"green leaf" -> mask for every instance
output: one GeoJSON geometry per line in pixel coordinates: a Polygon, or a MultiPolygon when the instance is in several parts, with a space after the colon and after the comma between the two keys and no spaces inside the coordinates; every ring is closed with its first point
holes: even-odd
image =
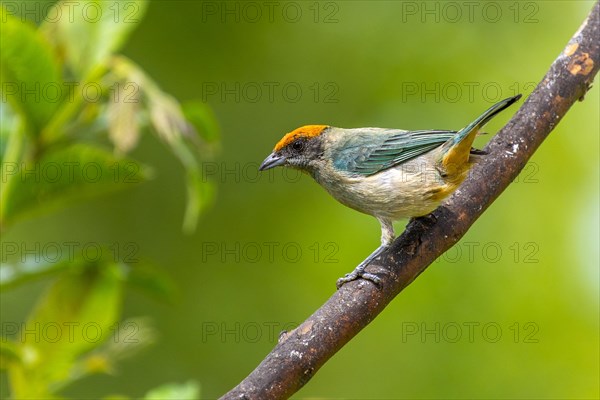
{"type": "MultiPolygon", "coordinates": [[[[47,262],[43,256],[36,262],[34,254],[30,259],[23,263],[15,264],[4,263],[0,265],[0,289],[4,290],[8,288],[13,287],[25,282],[55,274],[73,266],[69,260],[61,260],[55,263],[47,262]]],[[[6,242],[2,245],[5,258],[19,251],[18,246],[15,242],[6,242]]]]}
{"type": "Polygon", "coordinates": [[[63,352],[76,355],[95,347],[113,332],[109,329],[117,320],[120,308],[124,280],[122,268],[117,264],[107,260],[101,260],[95,263],[81,261],[81,268],[74,268],[63,275],[53,284],[32,313],[27,324],[32,327],[36,322],[42,326],[55,323],[60,324],[67,322],[74,322],[74,333],[61,335],[56,342],[49,340],[36,340],[35,347],[49,351],[43,353],[43,358],[50,359],[49,353],[59,353],[56,358],[65,358],[63,352]],[[90,325],[88,332],[84,332],[86,323],[90,325]]]}
{"type": "Polygon", "coordinates": [[[170,277],[161,269],[156,267],[148,261],[142,260],[125,266],[127,284],[140,289],[156,298],[170,303],[174,303],[176,299],[176,286],[170,277]]]}
{"type": "Polygon", "coordinates": [[[33,25],[13,17],[2,7],[0,11],[2,37],[0,51],[0,76],[2,84],[2,94],[10,103],[16,112],[25,120],[28,130],[37,136],[55,112],[61,101],[65,90],[61,76],[61,69],[49,43],[33,25]]]}
{"type": "Polygon", "coordinates": [[[113,374],[117,372],[117,364],[122,360],[134,356],[147,347],[156,342],[157,335],[153,327],[151,327],[147,320],[143,318],[137,318],[118,322],[110,327],[112,334],[102,345],[91,352],[79,358],[72,366],[68,377],[64,379],[57,385],[55,385],[55,390],[59,390],[64,387],[76,381],[93,374],[103,373],[113,374]]]}
{"type": "Polygon", "coordinates": [[[10,166],[18,165],[24,154],[31,143],[31,138],[26,136],[25,127],[25,121],[14,117],[7,104],[2,102],[1,104],[0,125],[0,181],[1,188],[0,193],[0,211],[4,201],[8,196],[15,180],[15,176],[8,176],[4,174],[10,166]]]}
{"type": "Polygon", "coordinates": [[[189,169],[186,173],[186,178],[187,200],[183,224],[183,231],[189,234],[193,233],[196,229],[200,214],[208,207],[213,204],[215,197],[215,189],[213,183],[202,179],[199,170],[195,169],[189,169]]]}
{"type": "Polygon", "coordinates": [[[9,376],[27,384],[13,389],[15,398],[45,398],[69,378],[73,364],[79,355],[100,345],[113,332],[121,307],[123,291],[123,272],[119,265],[104,259],[94,263],[82,263],[79,268],[74,268],[62,275],[39,300],[37,305],[26,323],[18,344],[22,361],[21,365],[9,368],[9,376]]]}
{"type": "Polygon", "coordinates": [[[4,370],[8,369],[12,364],[21,364],[21,356],[19,352],[18,346],[12,341],[4,337],[2,337],[0,341],[0,370],[4,370]]]}
{"type": "Polygon", "coordinates": [[[0,163],[7,159],[9,148],[10,139],[12,138],[18,127],[16,117],[8,104],[8,103],[2,101],[0,104],[0,163]]]}
{"type": "Polygon", "coordinates": [[[190,101],[182,104],[182,110],[185,117],[189,123],[193,126],[200,138],[209,143],[213,143],[219,140],[220,136],[220,130],[219,125],[212,109],[212,108],[201,102],[197,101],[190,101]]]}
{"type": "Polygon", "coordinates": [[[140,135],[140,128],[138,120],[138,116],[140,108],[139,99],[133,95],[133,98],[128,98],[125,85],[119,85],[116,95],[116,100],[110,101],[107,106],[106,113],[109,130],[109,138],[114,145],[119,154],[124,154],[130,151],[137,145],[140,135]]]}
{"type": "Polygon", "coordinates": [[[162,91],[156,83],[137,65],[125,57],[118,56],[113,59],[111,72],[120,80],[135,82],[140,87],[142,97],[147,105],[150,123],[156,133],[169,147],[185,168],[186,174],[187,201],[183,224],[183,232],[190,233],[195,231],[200,213],[211,204],[214,198],[214,187],[210,182],[202,181],[199,160],[199,149],[208,154],[212,150],[206,144],[212,145],[219,138],[219,128],[212,112],[207,106],[201,103],[191,102],[183,106],[172,96],[162,91]]]}
{"type": "Polygon", "coordinates": [[[163,385],[148,392],[144,398],[144,400],[200,400],[200,385],[194,381],[189,381],[183,384],[176,384],[172,383],[163,385]]]}
{"type": "MultiPolygon", "coordinates": [[[[23,260],[18,262],[7,262],[0,264],[0,290],[5,290],[33,280],[45,278],[59,274],[65,271],[83,268],[87,265],[84,261],[79,259],[73,260],[72,255],[68,250],[55,255],[47,253],[45,258],[35,254],[31,254],[23,260]],[[57,260],[50,262],[55,256],[57,260]]],[[[175,302],[177,293],[175,285],[169,276],[161,269],[146,260],[134,259],[129,253],[131,249],[125,251],[124,261],[120,264],[124,275],[124,279],[128,285],[138,288],[157,299],[171,303],[175,302]]],[[[8,259],[23,254],[19,244],[14,242],[5,242],[2,249],[4,257],[8,259]]],[[[115,252],[114,248],[99,244],[98,248],[101,255],[106,256],[111,260],[115,261],[119,260],[121,255],[115,252]]]]}
{"type": "Polygon", "coordinates": [[[107,64],[109,57],[115,52],[119,50],[131,32],[143,18],[147,4],[146,0],[135,0],[123,2],[117,1],[97,1],[86,0],[75,3],[79,12],[69,13],[69,8],[74,6],[70,1],[60,1],[54,6],[59,10],[50,10],[48,15],[63,15],[57,20],[46,20],[42,29],[55,37],[58,47],[64,49],[67,64],[79,80],[86,80],[91,71],[98,67],[107,64]]]}
{"type": "Polygon", "coordinates": [[[3,225],[9,223],[28,212],[35,211],[40,211],[66,204],[75,200],[129,187],[144,180],[149,173],[147,169],[131,159],[117,157],[104,149],[83,144],[77,144],[58,150],[49,152],[37,162],[21,163],[3,163],[2,168],[2,179],[11,178],[10,193],[3,193],[3,201],[0,205],[0,220],[3,225]]]}
{"type": "Polygon", "coordinates": [[[187,201],[183,224],[183,231],[186,233],[192,233],[195,231],[200,213],[214,201],[214,188],[211,183],[202,179],[199,163],[194,153],[181,136],[177,136],[172,141],[170,145],[173,152],[183,165],[186,171],[187,201]]]}

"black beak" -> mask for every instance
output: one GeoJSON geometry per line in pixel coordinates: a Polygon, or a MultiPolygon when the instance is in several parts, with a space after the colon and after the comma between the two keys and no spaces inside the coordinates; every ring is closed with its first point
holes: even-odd
{"type": "Polygon", "coordinates": [[[286,162],[286,158],[273,152],[267,157],[259,167],[259,171],[263,171],[269,169],[282,165],[286,162]]]}

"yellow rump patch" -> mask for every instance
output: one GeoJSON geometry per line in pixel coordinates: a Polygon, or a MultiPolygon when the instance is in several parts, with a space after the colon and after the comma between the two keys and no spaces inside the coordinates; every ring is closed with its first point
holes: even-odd
{"type": "Polygon", "coordinates": [[[278,151],[296,139],[300,137],[304,137],[309,138],[313,137],[318,136],[329,126],[325,125],[307,125],[296,129],[286,134],[275,146],[274,151],[278,151]]]}
{"type": "Polygon", "coordinates": [[[451,147],[442,158],[442,164],[448,175],[459,173],[465,168],[468,168],[470,153],[473,142],[478,133],[478,129],[474,129],[469,134],[458,143],[451,147]]]}

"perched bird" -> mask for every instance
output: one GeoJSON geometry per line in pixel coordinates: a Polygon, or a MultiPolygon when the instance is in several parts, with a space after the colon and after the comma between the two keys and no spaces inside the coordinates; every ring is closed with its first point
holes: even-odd
{"type": "Polygon", "coordinates": [[[388,248],[395,238],[392,222],[403,218],[424,216],[430,213],[462,183],[472,165],[486,153],[472,148],[473,141],[481,128],[496,115],[518,100],[521,94],[498,102],[460,131],[440,130],[423,130],[409,131],[397,129],[371,128],[344,129],[325,125],[309,125],[298,128],[287,134],[277,143],[273,151],[260,166],[260,171],[279,166],[290,166],[308,173],[336,199],[343,204],[360,212],[374,216],[381,224],[381,245],[351,272],[336,281],[338,288],[345,283],[360,278],[369,280],[378,285],[381,278],[365,271],[366,266],[388,248]]]}

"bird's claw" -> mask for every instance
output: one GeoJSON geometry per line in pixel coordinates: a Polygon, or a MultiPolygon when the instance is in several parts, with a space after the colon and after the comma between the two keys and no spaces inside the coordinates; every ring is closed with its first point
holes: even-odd
{"type": "Polygon", "coordinates": [[[379,288],[381,285],[381,278],[373,274],[366,272],[363,270],[359,270],[355,269],[355,270],[347,274],[343,277],[338,279],[336,283],[337,288],[339,289],[346,283],[356,280],[360,278],[370,281],[375,284],[379,288]]]}

